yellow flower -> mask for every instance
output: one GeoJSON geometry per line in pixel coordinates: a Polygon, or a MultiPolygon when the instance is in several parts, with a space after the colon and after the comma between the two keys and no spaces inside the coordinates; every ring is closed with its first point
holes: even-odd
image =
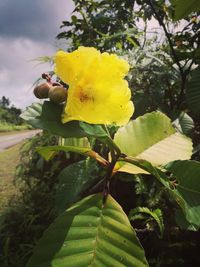
{"type": "Polygon", "coordinates": [[[90,47],[80,47],[72,53],[68,53],[61,51],[57,52],[55,59],[55,71],[62,81],[69,85],[67,102],[65,108],[62,118],[62,122],[65,123],[74,120],[84,121],[93,124],[110,124],[114,123],[119,126],[127,123],[133,113],[134,109],[133,103],[130,101],[131,93],[126,80],[124,80],[124,76],[128,73],[129,65],[125,60],[118,58],[115,54],[102,53],[94,48],[90,47]]]}

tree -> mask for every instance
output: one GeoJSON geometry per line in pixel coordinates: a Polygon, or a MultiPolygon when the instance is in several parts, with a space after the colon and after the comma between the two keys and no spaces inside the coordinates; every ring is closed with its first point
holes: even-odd
{"type": "Polygon", "coordinates": [[[123,1],[117,0],[97,1],[78,0],[74,1],[75,5],[74,13],[71,17],[71,21],[63,21],[61,27],[66,29],[57,36],[58,39],[65,39],[71,42],[69,48],[70,50],[78,48],[80,45],[97,47],[97,48],[109,51],[114,51],[118,48],[125,49],[130,49],[134,47],[139,45],[138,37],[139,35],[139,31],[136,26],[135,21],[136,18],[134,12],[133,14],[133,9],[135,1],[123,1]]]}
{"type": "Polygon", "coordinates": [[[4,108],[8,108],[10,104],[10,100],[4,96],[3,96],[0,101],[0,106],[2,106],[4,108]]]}
{"type": "Polygon", "coordinates": [[[10,100],[4,96],[3,96],[1,100],[0,101],[0,121],[3,122],[9,123],[17,125],[21,125],[23,122],[24,121],[20,118],[21,110],[22,109],[16,108],[13,104],[10,108],[10,100]]]}

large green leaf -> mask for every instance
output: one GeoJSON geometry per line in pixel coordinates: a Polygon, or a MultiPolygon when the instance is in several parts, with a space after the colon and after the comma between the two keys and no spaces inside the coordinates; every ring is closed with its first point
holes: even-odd
{"type": "Polygon", "coordinates": [[[157,168],[152,165],[148,162],[129,157],[123,159],[128,161],[156,177],[158,180],[166,189],[171,196],[177,203],[182,210],[183,214],[184,214],[187,221],[191,224],[195,226],[200,226],[200,163],[195,161],[176,161],[172,162],[165,166],[166,169],[172,173],[173,177],[176,182],[170,180],[164,172],[157,168]]]}
{"type": "Polygon", "coordinates": [[[198,0],[172,0],[172,2],[175,7],[175,15],[174,19],[177,20],[184,18],[189,15],[189,14],[193,12],[197,12],[200,11],[200,1],[198,0]]]}
{"type": "MultiPolygon", "coordinates": [[[[108,161],[102,157],[96,152],[90,149],[92,148],[88,147],[70,146],[60,145],[56,145],[58,146],[51,146],[41,147],[37,147],[36,150],[44,159],[48,161],[49,160],[54,158],[57,154],[57,153],[61,151],[66,152],[72,152],[86,156],[92,158],[96,160],[102,164],[106,166],[108,165],[108,161]]],[[[90,143],[86,144],[89,145],[89,144],[90,143]]]]}
{"type": "Polygon", "coordinates": [[[111,147],[115,147],[115,145],[107,132],[102,125],[97,125],[85,123],[86,122],[73,121],[63,124],[61,120],[62,113],[64,106],[60,104],[56,104],[49,101],[45,101],[42,105],[37,103],[32,105],[26,109],[21,116],[25,120],[34,127],[42,129],[47,130],[51,133],[66,138],[77,137],[75,138],[88,137],[94,137],[99,139],[106,144],[111,147]]]}
{"type": "MultiPolygon", "coordinates": [[[[143,116],[139,117],[135,120],[130,122],[126,125],[118,130],[114,138],[115,143],[118,145],[122,152],[129,156],[148,161],[152,163],[153,165],[158,166],[162,165],[174,160],[181,159],[190,159],[192,152],[192,143],[190,139],[180,133],[176,133],[171,123],[169,118],[161,112],[151,112],[153,113],[148,113],[143,116]]],[[[119,170],[122,171],[134,173],[144,173],[144,171],[136,167],[126,164],[124,165],[119,163],[119,170]]]]}
{"type": "Polygon", "coordinates": [[[194,128],[194,122],[192,118],[186,113],[185,112],[181,112],[173,122],[173,124],[176,128],[176,129],[182,133],[187,135],[191,134],[191,133],[194,128]]]}
{"type": "Polygon", "coordinates": [[[27,122],[32,125],[32,126],[36,128],[41,128],[36,125],[39,124],[39,119],[37,119],[41,116],[42,110],[42,104],[40,103],[35,103],[30,106],[26,108],[26,110],[19,116],[22,118],[27,122]]]}
{"type": "Polygon", "coordinates": [[[40,241],[26,267],[78,267],[97,266],[101,267],[105,266],[114,267],[140,267],[148,266],[143,250],[127,217],[117,202],[109,195],[105,205],[102,204],[102,195],[100,194],[90,196],[75,204],[60,216],[57,219],[48,229],[40,241]]]}
{"type": "Polygon", "coordinates": [[[189,107],[191,111],[197,114],[200,114],[200,68],[198,68],[191,72],[191,78],[187,84],[186,91],[186,99],[189,107]]]}
{"type": "Polygon", "coordinates": [[[96,178],[99,171],[99,169],[94,161],[90,160],[83,160],[70,165],[62,170],[58,177],[58,183],[56,191],[55,201],[55,205],[58,212],[59,213],[63,212],[64,211],[74,202],[78,200],[80,194],[84,189],[84,191],[90,186],[99,180],[101,178],[96,178]]]}
{"type": "Polygon", "coordinates": [[[195,225],[188,222],[182,210],[178,209],[175,212],[175,219],[176,223],[180,228],[180,229],[192,231],[198,231],[198,229],[199,227],[195,225]]]}
{"type": "Polygon", "coordinates": [[[80,122],[80,126],[88,136],[103,137],[104,137],[108,136],[107,132],[103,129],[102,125],[97,125],[89,124],[84,122],[80,122]]]}
{"type": "Polygon", "coordinates": [[[50,131],[53,134],[59,135],[63,137],[76,137],[78,138],[86,136],[85,132],[82,129],[79,125],[79,122],[75,121],[70,122],[64,125],[61,121],[61,116],[63,108],[63,105],[59,105],[51,102],[49,101],[45,101],[42,105],[37,103],[32,105],[25,110],[25,111],[21,116],[21,117],[34,127],[50,131]]]}
{"type": "Polygon", "coordinates": [[[166,166],[166,169],[172,173],[175,176],[177,183],[176,189],[179,195],[180,196],[184,199],[185,203],[185,204],[184,213],[189,223],[200,226],[200,162],[194,161],[190,161],[184,160],[186,161],[177,161],[170,163],[166,166]],[[186,213],[185,211],[186,209],[187,211],[186,213]]]}
{"type": "Polygon", "coordinates": [[[91,148],[80,147],[70,146],[47,146],[45,147],[37,147],[36,150],[45,160],[49,160],[53,158],[59,151],[70,152],[78,153],[79,154],[88,156],[91,151],[91,148]]]}

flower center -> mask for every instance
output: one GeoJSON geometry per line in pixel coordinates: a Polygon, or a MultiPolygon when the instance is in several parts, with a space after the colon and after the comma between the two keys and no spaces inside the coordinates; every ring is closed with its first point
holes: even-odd
{"type": "Polygon", "coordinates": [[[92,88],[84,88],[84,89],[81,87],[79,87],[79,90],[78,97],[80,101],[80,102],[84,103],[85,102],[94,102],[94,96],[92,94],[92,88]]]}
{"type": "Polygon", "coordinates": [[[82,102],[86,102],[90,101],[94,102],[94,97],[90,96],[85,93],[81,92],[79,96],[80,101],[82,102]]]}

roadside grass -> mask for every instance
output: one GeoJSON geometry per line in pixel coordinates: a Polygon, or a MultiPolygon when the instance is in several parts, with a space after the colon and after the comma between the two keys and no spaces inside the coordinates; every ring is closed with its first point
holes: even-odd
{"type": "Polygon", "coordinates": [[[32,127],[26,124],[18,125],[11,124],[3,122],[0,122],[0,133],[15,131],[19,131],[24,130],[32,129],[32,127]]]}
{"type": "Polygon", "coordinates": [[[19,155],[20,148],[23,142],[20,143],[4,151],[0,152],[0,214],[3,209],[7,207],[8,202],[10,198],[18,193],[17,189],[13,183],[13,179],[15,171],[15,169],[20,160],[19,155]]]}

